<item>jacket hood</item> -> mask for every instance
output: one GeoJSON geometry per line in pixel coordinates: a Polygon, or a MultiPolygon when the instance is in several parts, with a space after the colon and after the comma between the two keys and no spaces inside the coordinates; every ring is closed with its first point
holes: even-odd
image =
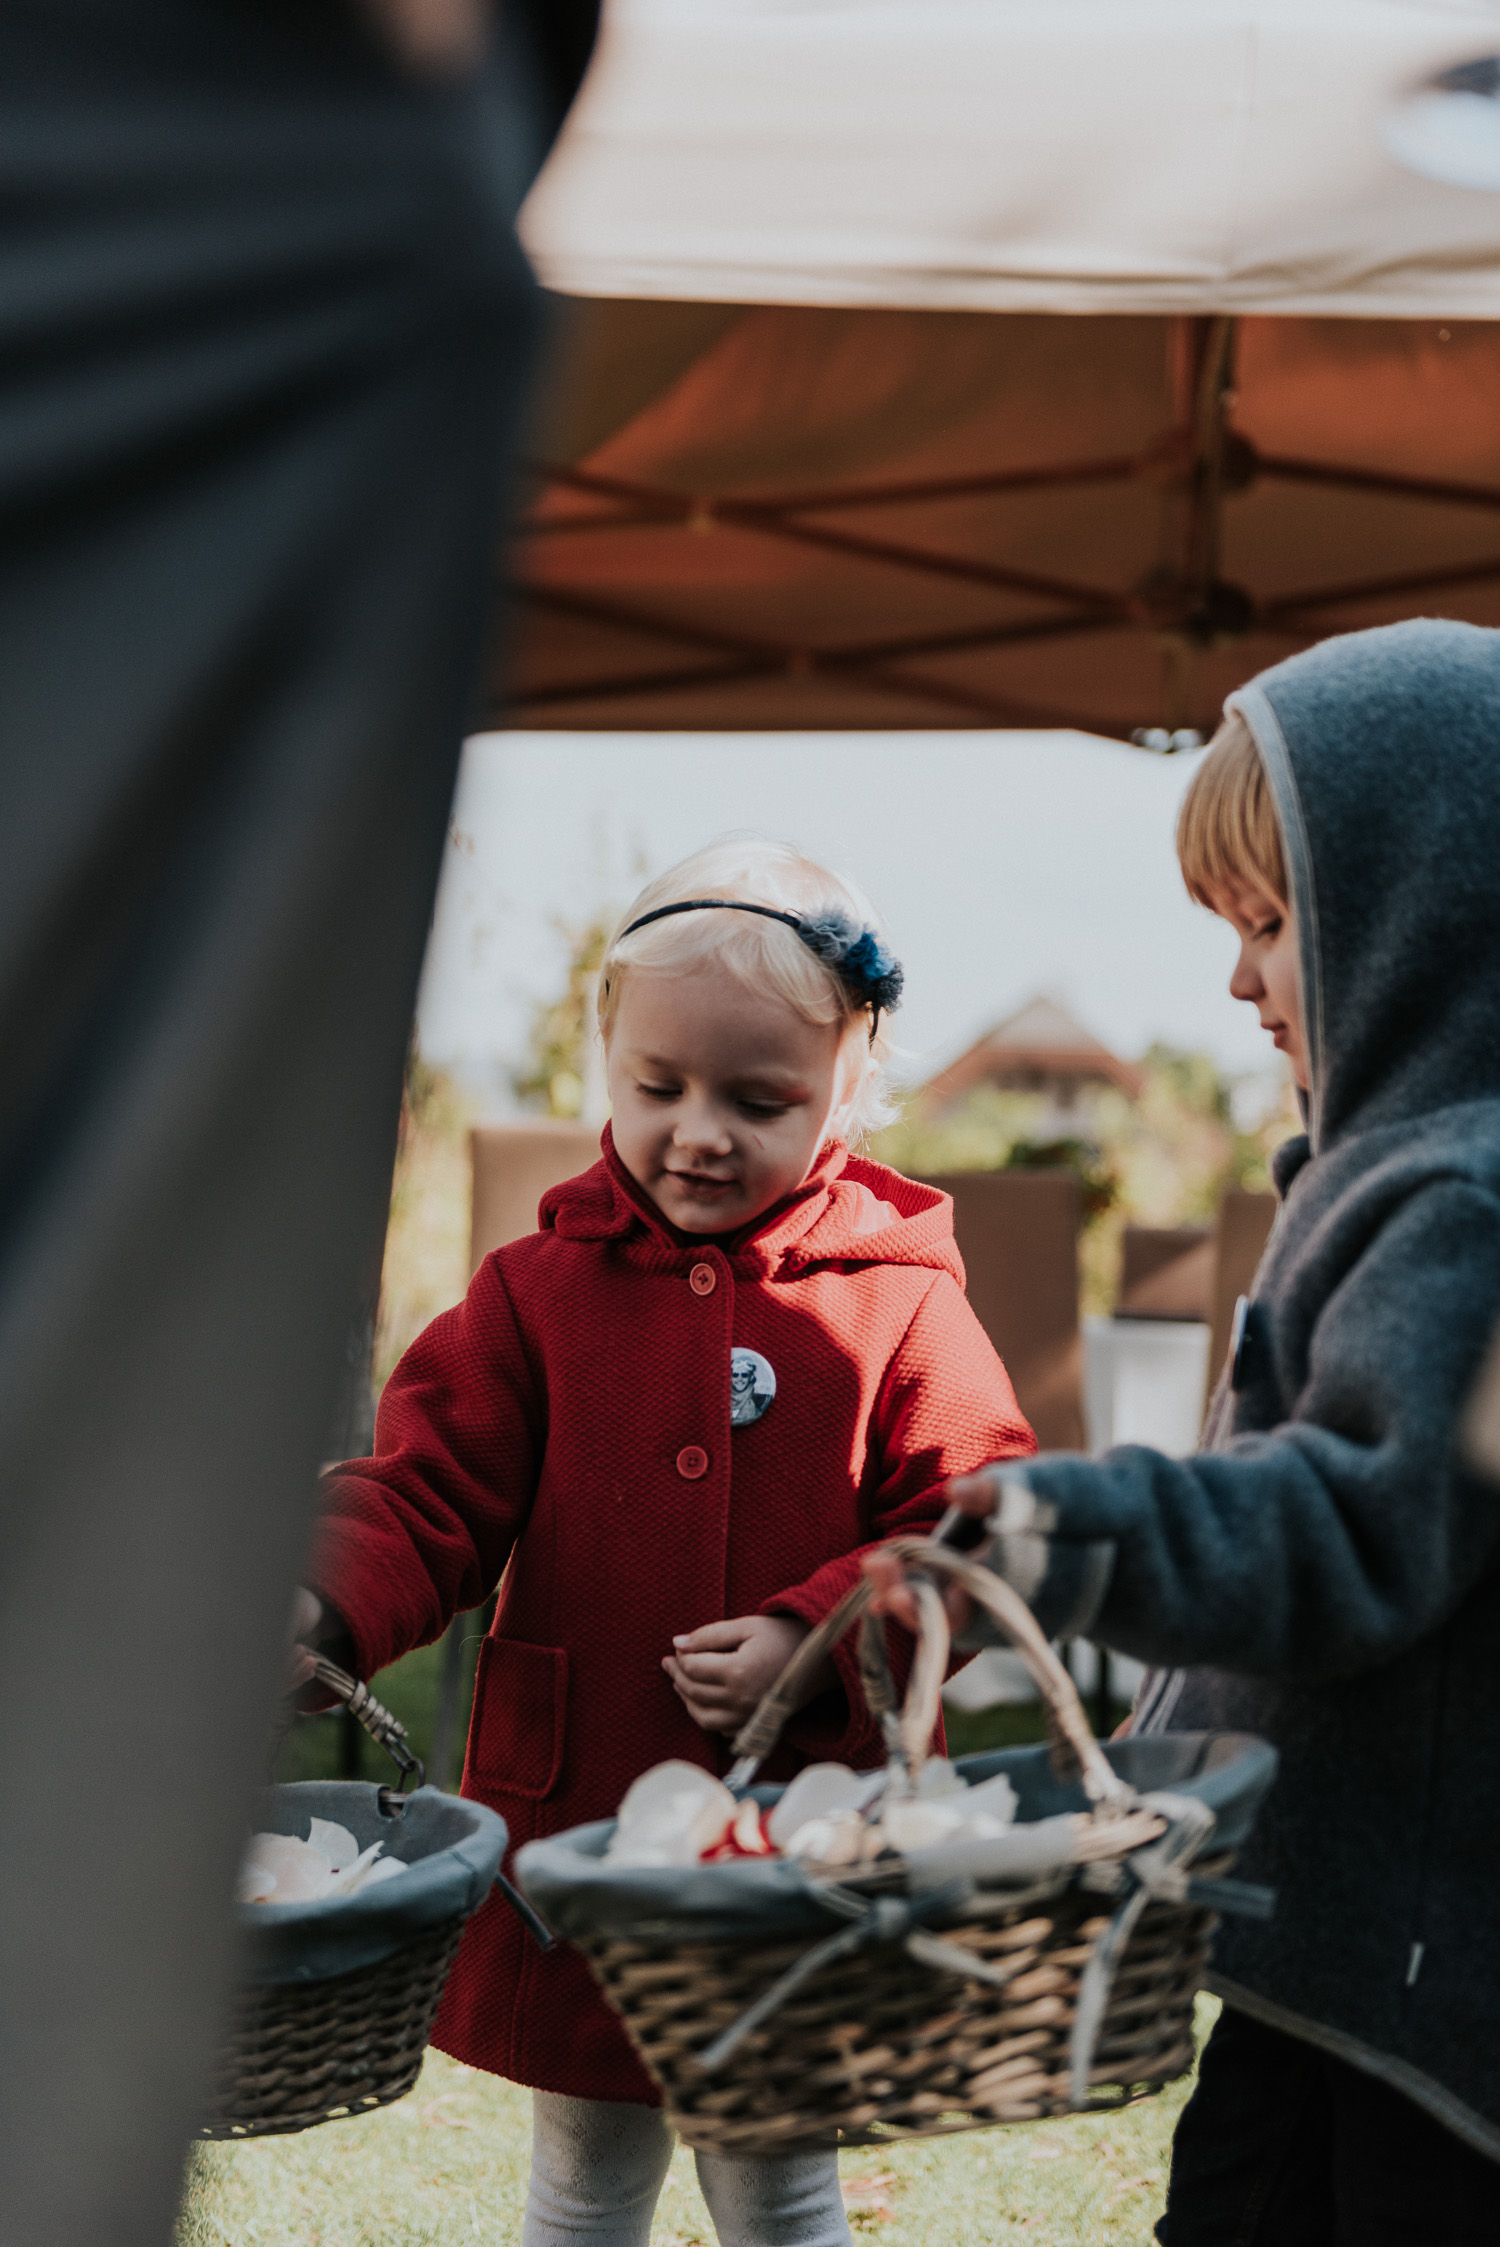
{"type": "Polygon", "coordinates": [[[1279,814],[1300,944],[1311,1145],[1319,1155],[1351,1134],[1500,1093],[1500,915],[1496,903],[1496,857],[1500,839],[1500,631],[1447,621],[1419,620],[1338,637],[1267,670],[1229,698],[1257,739],[1279,814]]]}
{"type": "MultiPolygon", "coordinates": [[[[965,1271],[953,1233],[953,1204],[949,1195],[907,1179],[883,1165],[850,1155],[843,1142],[830,1142],[797,1192],[735,1235],[712,1239],[737,1264],[757,1271],[801,1271],[820,1263],[856,1262],[914,1266],[946,1271],[962,1286],[965,1271]]],[[[540,1228],[573,1240],[603,1240],[636,1234],[653,1239],[677,1257],[707,1243],[671,1227],[620,1162],[607,1124],[602,1137],[602,1159],[586,1172],[547,1191],[537,1215],[540,1228]]]]}

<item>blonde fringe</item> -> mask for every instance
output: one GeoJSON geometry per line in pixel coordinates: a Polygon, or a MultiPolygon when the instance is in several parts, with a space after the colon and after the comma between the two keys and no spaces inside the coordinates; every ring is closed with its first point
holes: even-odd
{"type": "Polygon", "coordinates": [[[1195,900],[1213,909],[1225,886],[1247,881],[1256,882],[1284,904],[1287,897],[1286,865],[1281,830],[1263,762],[1249,727],[1237,713],[1231,711],[1220,726],[1183,799],[1177,823],[1176,846],[1186,887],[1195,900]]]}

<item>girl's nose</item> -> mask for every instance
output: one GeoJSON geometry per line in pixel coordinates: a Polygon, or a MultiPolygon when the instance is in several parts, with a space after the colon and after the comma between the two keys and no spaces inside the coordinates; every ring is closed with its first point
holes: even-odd
{"type": "Polygon", "coordinates": [[[732,1146],[732,1139],[721,1111],[712,1103],[705,1101],[690,1101],[682,1104],[676,1117],[674,1137],[679,1146],[708,1151],[727,1152],[732,1146]]]}
{"type": "Polygon", "coordinates": [[[1242,940],[1239,956],[1229,982],[1229,993],[1233,998],[1254,1003],[1263,995],[1263,984],[1259,969],[1246,942],[1242,940]]]}

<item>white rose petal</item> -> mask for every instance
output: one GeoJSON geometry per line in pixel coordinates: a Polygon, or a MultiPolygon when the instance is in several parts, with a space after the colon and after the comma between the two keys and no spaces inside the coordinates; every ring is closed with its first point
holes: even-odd
{"type": "Polygon", "coordinates": [[[891,1848],[902,1854],[932,1845],[951,1836],[963,1823],[962,1813],[952,1805],[952,1798],[930,1801],[907,1797],[886,1804],[881,1824],[885,1839],[891,1848]]]}
{"type": "Polygon", "coordinates": [[[356,1857],[352,1863],[330,1877],[328,1892],[332,1894],[350,1894],[360,1885],[361,1878],[383,1852],[383,1843],[376,1841],[356,1857]]]}
{"type": "Polygon", "coordinates": [[[792,1836],[786,1847],[787,1855],[822,1865],[842,1865],[858,1863],[878,1850],[879,1844],[875,1834],[856,1812],[845,1812],[836,1817],[810,1820],[792,1836]]]}
{"type": "Polygon", "coordinates": [[[822,1762],[811,1764],[794,1777],[768,1815],[766,1823],[770,1839],[779,1849],[788,1847],[791,1837],[812,1820],[827,1820],[858,1805],[870,1777],[838,1763],[822,1762]]]}
{"type": "Polygon", "coordinates": [[[384,1882],[408,1869],[407,1862],[389,1857],[382,1857],[377,1861],[368,1864],[349,1889],[347,1893],[360,1893],[384,1882]]]}
{"type": "Polygon", "coordinates": [[[1008,1825],[1014,1821],[1017,1808],[1017,1799],[1014,1788],[1004,1774],[997,1775],[967,1789],[960,1804],[966,1821],[977,1816],[984,1816],[1008,1825]]]}
{"type": "Polygon", "coordinates": [[[713,1774],[682,1760],[669,1760],[644,1773],[630,1787],[620,1806],[616,1831],[606,1855],[615,1863],[696,1863],[705,1850],[714,1846],[727,1834],[739,1807],[735,1797],[713,1774]]]}
{"type": "Polygon", "coordinates": [[[335,1873],[342,1872],[355,1862],[360,1853],[356,1837],[341,1824],[311,1816],[308,1839],[311,1845],[322,1851],[335,1873]]]}
{"type": "Polygon", "coordinates": [[[295,1837],[264,1833],[253,1836],[242,1870],[242,1878],[269,1873],[274,1883],[274,1902],[280,1904],[311,1901],[326,1893],[333,1875],[329,1861],[322,1851],[295,1837]]]}

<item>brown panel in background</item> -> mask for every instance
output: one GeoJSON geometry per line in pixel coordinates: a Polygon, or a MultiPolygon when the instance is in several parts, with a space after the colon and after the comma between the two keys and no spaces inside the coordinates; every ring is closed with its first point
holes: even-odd
{"type": "Polygon", "coordinates": [[[1122,1269],[1115,1317],[1208,1322],[1212,1316],[1216,1266],[1216,1243],[1213,1228],[1206,1225],[1168,1228],[1126,1225],[1122,1238],[1122,1269]]]}
{"type": "Polygon", "coordinates": [[[1216,1254],[1208,1380],[1210,1396],[1222,1370],[1229,1342],[1235,1304],[1239,1296],[1248,1295],[1280,1203],[1275,1193],[1228,1189],[1222,1195],[1216,1231],[1216,1254]]]}
{"type": "Polygon", "coordinates": [[[953,1195],[955,1234],[967,1271],[969,1301],[1009,1372],[1019,1400],[1044,1450],[1084,1448],[1077,1241],[1081,1215],[1081,1190],[1072,1174],[1061,1172],[962,1172],[923,1181],[953,1195]]]}
{"type": "Polygon", "coordinates": [[[547,1189],[590,1168],[599,1156],[599,1133],[590,1125],[542,1119],[527,1123],[475,1126],[470,1135],[473,1188],[470,1275],[489,1252],[537,1229],[537,1206],[547,1189]]]}

